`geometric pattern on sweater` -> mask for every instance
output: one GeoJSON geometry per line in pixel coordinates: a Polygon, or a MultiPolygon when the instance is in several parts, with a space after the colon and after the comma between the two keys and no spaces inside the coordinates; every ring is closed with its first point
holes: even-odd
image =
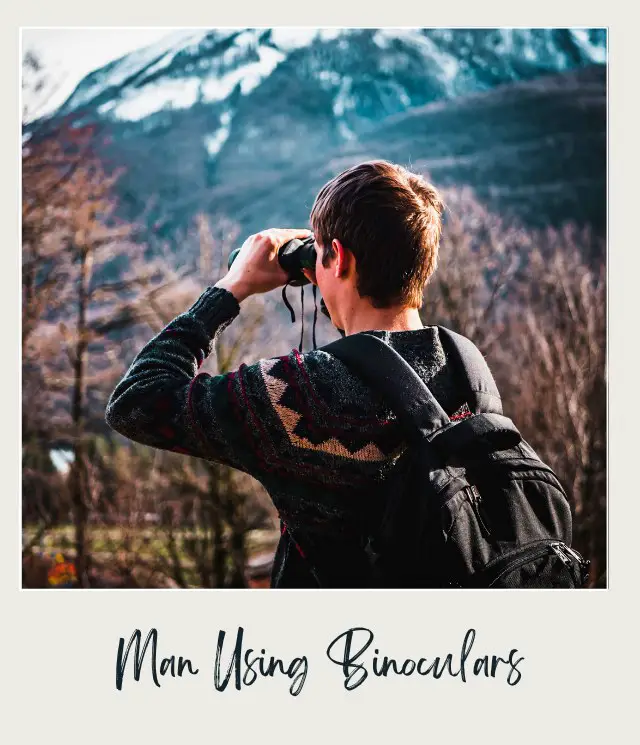
{"type": "MultiPolygon", "coordinates": [[[[406,447],[398,420],[382,400],[340,362],[321,349],[302,354],[295,350],[284,356],[240,366],[237,370],[215,375],[199,372],[204,361],[212,352],[216,338],[241,312],[236,298],[224,289],[208,287],[190,308],[176,318],[144,345],[111,395],[105,414],[108,424],[120,434],[142,444],[228,465],[255,476],[265,487],[286,526],[275,559],[273,578],[274,586],[316,586],[297,544],[320,561],[331,560],[352,545],[346,538],[360,530],[380,489],[394,473],[402,478],[405,460],[398,457],[406,447]]],[[[401,354],[427,384],[444,409],[458,419],[469,415],[435,327],[405,332],[371,331],[401,354]]],[[[345,555],[345,568],[351,560],[345,555]]]]}
{"type": "Polygon", "coordinates": [[[311,450],[360,461],[380,462],[396,457],[398,453],[386,456],[372,440],[354,451],[350,450],[335,434],[318,442],[313,442],[307,437],[298,432],[297,427],[303,418],[303,414],[284,403],[289,386],[288,382],[271,374],[272,370],[277,367],[280,360],[276,359],[261,360],[260,368],[269,399],[292,445],[299,448],[311,450]]]}

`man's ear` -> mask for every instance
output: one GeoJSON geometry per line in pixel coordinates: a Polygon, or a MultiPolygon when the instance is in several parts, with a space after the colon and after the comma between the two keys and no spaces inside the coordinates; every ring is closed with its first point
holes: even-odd
{"type": "Polygon", "coordinates": [[[333,239],[332,246],[336,258],[335,267],[335,277],[338,278],[342,277],[348,273],[351,262],[353,258],[351,254],[344,247],[338,239],[333,239]]]}

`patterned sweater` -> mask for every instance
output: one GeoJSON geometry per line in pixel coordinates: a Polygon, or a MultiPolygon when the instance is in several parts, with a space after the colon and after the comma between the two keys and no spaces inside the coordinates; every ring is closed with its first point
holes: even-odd
{"type": "MultiPolygon", "coordinates": [[[[272,587],[361,587],[366,581],[363,549],[372,523],[379,519],[382,501],[391,476],[400,486],[407,463],[405,441],[396,418],[381,399],[338,360],[320,349],[302,354],[294,348],[288,355],[261,360],[224,375],[197,374],[199,368],[212,350],[216,336],[235,319],[241,309],[231,292],[210,286],[190,309],[178,316],[145,345],[111,395],[106,412],[107,424],[128,438],[147,445],[226,464],[254,476],[266,488],[281,518],[281,536],[274,562],[272,587]]],[[[436,326],[412,331],[371,331],[395,348],[425,381],[448,414],[452,415],[465,403],[458,398],[436,326]]]]}

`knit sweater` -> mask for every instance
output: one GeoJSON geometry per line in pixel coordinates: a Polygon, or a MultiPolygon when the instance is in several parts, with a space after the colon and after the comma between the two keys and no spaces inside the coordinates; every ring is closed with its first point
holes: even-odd
{"type": "MultiPolygon", "coordinates": [[[[225,464],[252,475],[266,488],[281,518],[281,535],[275,557],[271,583],[273,587],[358,587],[367,582],[363,548],[390,486],[401,489],[408,462],[405,438],[396,418],[379,395],[367,387],[337,359],[321,349],[303,353],[294,348],[289,354],[242,365],[236,371],[213,376],[197,371],[213,349],[215,339],[241,312],[234,295],[220,288],[209,287],[187,311],[179,315],[145,345],[111,395],[106,411],[107,424],[128,438],[147,445],[225,464]]],[[[428,386],[450,416],[465,405],[456,390],[436,326],[410,331],[370,331],[397,350],[428,386]]]]}

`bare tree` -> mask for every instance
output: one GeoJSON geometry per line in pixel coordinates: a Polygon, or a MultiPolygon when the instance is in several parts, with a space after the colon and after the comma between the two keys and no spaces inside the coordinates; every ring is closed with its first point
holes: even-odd
{"type": "MultiPolygon", "coordinates": [[[[102,581],[144,586],[165,581],[212,586],[245,585],[246,534],[264,522],[264,502],[255,496],[261,489],[248,477],[221,466],[155,453],[150,478],[143,478],[147,465],[137,449],[104,438],[104,407],[109,392],[123,371],[126,357],[148,337],[148,327],[156,331],[186,307],[185,298],[199,289],[194,277],[210,281],[212,274],[222,275],[229,251],[237,244],[238,228],[228,219],[198,216],[196,234],[183,240],[154,242],[149,252],[138,241],[143,229],[120,221],[114,191],[120,174],[107,172],[94,151],[95,129],[65,120],[35,120],[52,89],[37,58],[27,55],[24,62],[25,122],[30,123],[23,139],[22,165],[23,175],[23,305],[22,344],[23,348],[24,518],[32,522],[23,546],[28,555],[47,531],[71,512],[74,528],[75,563],[81,587],[97,581],[91,565],[102,573],[102,581]],[[160,534],[167,538],[153,543],[157,556],[144,542],[166,505],[172,505],[180,494],[179,519],[160,534]],[[68,450],[70,466],[66,474],[53,467],[50,453],[55,447],[68,450]]],[[[228,369],[242,354],[250,354],[263,316],[263,301],[258,299],[243,314],[243,325],[216,345],[220,369],[228,369]]]]}
{"type": "Polygon", "coordinates": [[[592,267],[585,259],[580,235],[573,227],[540,235],[541,246],[547,241],[547,249],[536,248],[529,254],[526,274],[520,277],[513,293],[513,302],[507,325],[508,344],[493,353],[502,377],[506,400],[524,434],[563,480],[573,501],[575,520],[575,544],[591,561],[591,583],[598,586],[606,586],[606,280],[604,265],[592,267]]]}
{"type": "Polygon", "coordinates": [[[34,401],[24,401],[26,432],[39,432],[44,442],[65,444],[74,454],[68,479],[75,530],[75,558],[79,581],[84,587],[90,582],[86,531],[89,517],[87,437],[93,429],[103,427],[104,400],[119,374],[118,335],[154,315],[145,298],[178,279],[162,262],[144,257],[144,247],[129,240],[133,227],[118,220],[113,190],[119,174],[107,174],[90,147],[92,132],[77,128],[70,132],[62,128],[55,136],[29,141],[23,150],[23,367],[26,386],[44,406],[34,406],[34,401]]]}
{"type": "Polygon", "coordinates": [[[448,190],[443,193],[445,204],[444,226],[437,270],[428,287],[423,315],[427,323],[432,319],[473,339],[486,355],[499,339],[504,317],[506,298],[524,252],[528,249],[530,238],[519,226],[506,223],[487,211],[476,199],[471,190],[448,190]]]}

